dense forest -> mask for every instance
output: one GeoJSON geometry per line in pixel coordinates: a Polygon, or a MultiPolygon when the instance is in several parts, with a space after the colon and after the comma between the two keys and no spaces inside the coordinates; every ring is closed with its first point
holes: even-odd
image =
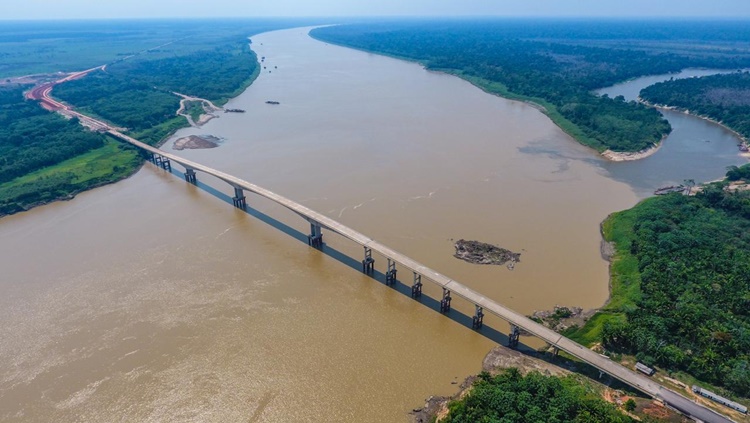
{"type": "MultiPolygon", "coordinates": [[[[604,318],[600,335],[605,347],[611,351],[633,353],[642,362],[672,370],[684,371],[701,380],[722,386],[741,396],[750,397],[750,191],[726,189],[727,181],[706,185],[694,197],[675,194],[647,199],[634,208],[611,215],[603,226],[606,239],[615,242],[617,253],[612,265],[613,287],[612,303],[603,312],[604,318]]],[[[740,168],[730,168],[728,173],[733,179],[750,178],[750,164],[740,168]]],[[[596,325],[596,317],[589,322],[596,325]]]]}
{"type": "Polygon", "coordinates": [[[207,99],[220,103],[238,94],[238,89],[245,87],[251,75],[257,72],[259,67],[256,55],[250,48],[248,39],[243,37],[238,40],[212,49],[199,51],[187,56],[144,61],[124,62],[108,67],[109,73],[126,78],[132,78],[163,90],[177,92],[207,99]]]}
{"type": "Polygon", "coordinates": [[[560,422],[630,423],[637,421],[619,411],[615,407],[587,389],[572,377],[545,376],[535,371],[524,376],[514,367],[494,376],[482,372],[467,396],[449,404],[449,413],[441,422],[449,423],[500,422],[504,423],[541,422],[549,423],[560,422]]]}
{"type": "Polygon", "coordinates": [[[47,166],[53,165],[104,145],[104,136],[87,131],[75,120],[67,120],[61,116],[47,111],[34,102],[24,100],[22,87],[0,87],[0,184],[47,166]]]}
{"type": "Polygon", "coordinates": [[[738,72],[736,73],[715,75],[703,77],[674,80],[659,83],[645,88],[640,94],[641,98],[653,104],[671,106],[690,111],[691,113],[708,117],[721,123],[739,133],[746,138],[750,138],[750,72],[738,72]]]}
{"type": "MultiPolygon", "coordinates": [[[[26,58],[35,56],[34,49],[44,44],[50,60],[65,64],[79,63],[80,68],[65,69],[71,71],[102,63],[94,61],[108,57],[113,61],[102,71],[56,86],[52,94],[76,107],[79,111],[98,117],[125,128],[130,135],[155,146],[173,131],[187,125],[186,118],[175,116],[180,100],[172,91],[204,97],[220,103],[237,94],[252,82],[258,71],[257,58],[249,48],[247,35],[293,25],[292,21],[257,22],[233,21],[216,28],[216,22],[196,21],[187,26],[181,22],[161,22],[125,24],[121,27],[91,23],[82,27],[53,24],[29,27],[24,31],[8,23],[16,32],[0,34],[0,56],[9,59],[8,65],[0,68],[10,73],[25,69],[26,58]],[[58,40],[67,40],[82,49],[66,50],[58,40]],[[4,47],[13,45],[12,49],[5,51],[4,47]],[[91,45],[92,51],[82,47],[91,45]]],[[[35,103],[24,101],[21,86],[0,92],[0,209],[0,216],[24,210],[55,199],[68,198],[83,190],[120,179],[132,173],[142,161],[136,150],[107,136],[87,131],[75,120],[67,121],[59,115],[48,112],[35,103]]],[[[43,60],[33,66],[49,67],[56,66],[43,60]]]]}
{"type": "Polygon", "coordinates": [[[156,144],[171,131],[188,124],[184,118],[175,116],[180,100],[173,92],[206,98],[221,104],[251,82],[257,74],[259,66],[255,55],[249,48],[247,39],[238,40],[209,50],[201,50],[188,55],[150,60],[122,61],[106,67],[106,71],[98,71],[78,80],[71,81],[56,87],[52,95],[75,106],[84,113],[89,113],[128,129],[131,135],[147,143],[156,144]]]}
{"type": "MultiPolygon", "coordinates": [[[[596,96],[591,90],[642,75],[673,72],[690,66],[737,67],[750,65],[750,56],[745,54],[725,55],[718,46],[678,54],[658,51],[646,46],[621,48],[614,42],[630,30],[630,39],[641,37],[650,42],[666,39],[662,31],[643,23],[600,22],[594,23],[543,21],[484,21],[402,22],[334,26],[315,29],[310,34],[321,40],[422,62],[427,68],[455,73],[490,91],[506,96],[539,103],[546,108],[546,112],[558,125],[583,143],[599,150],[638,151],[655,145],[672,129],[658,112],[634,102],[596,96]],[[605,41],[610,41],[611,47],[602,47],[605,41]]],[[[702,32],[698,29],[678,28],[677,34],[698,37],[712,37],[708,30],[702,32]]]]}
{"type": "Polygon", "coordinates": [[[45,110],[36,103],[24,99],[23,92],[26,87],[8,86],[0,88],[0,216],[25,210],[36,205],[59,198],[69,198],[76,193],[127,175],[140,163],[137,154],[132,148],[112,140],[104,135],[86,130],[74,119],[68,120],[57,114],[45,110]]]}
{"type": "Polygon", "coordinates": [[[113,74],[109,72],[96,71],[84,78],[61,84],[55,87],[53,95],[75,106],[81,112],[85,114],[93,114],[133,131],[137,131],[150,128],[174,117],[179,105],[180,99],[175,95],[162,91],[158,91],[145,82],[122,75],[113,74]]]}

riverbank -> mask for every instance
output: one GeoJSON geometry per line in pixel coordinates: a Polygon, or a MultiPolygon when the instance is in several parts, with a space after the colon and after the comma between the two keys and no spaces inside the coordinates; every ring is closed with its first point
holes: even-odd
{"type": "MultiPolygon", "coordinates": [[[[690,110],[673,106],[654,104],[647,101],[638,96],[637,101],[645,105],[659,109],[673,111],[704,120],[721,127],[736,136],[745,146],[749,146],[747,138],[737,131],[724,123],[708,116],[691,113],[690,110]]],[[[750,151],[744,152],[740,151],[738,155],[750,159],[750,151]]]]}
{"type": "MultiPolygon", "coordinates": [[[[646,417],[659,418],[659,421],[682,422],[686,423],[690,420],[667,408],[659,401],[644,397],[629,390],[618,389],[619,384],[613,387],[610,381],[598,381],[595,374],[588,376],[582,374],[577,363],[562,357],[555,357],[549,354],[530,352],[521,352],[498,345],[486,355],[482,363],[482,374],[469,376],[458,385],[459,391],[450,396],[432,396],[426,399],[424,405],[413,409],[410,416],[413,423],[440,422],[448,416],[452,408],[456,413],[456,403],[465,402],[475,389],[482,389],[483,397],[472,400],[472,407],[479,407],[491,413],[497,407],[486,395],[494,396],[485,389],[474,387],[477,382],[487,383],[488,378],[504,375],[509,371],[518,373],[521,377],[536,377],[539,383],[554,383],[553,378],[564,382],[556,386],[556,395],[561,396],[563,389],[568,400],[583,394],[590,401],[600,401],[608,403],[621,413],[630,416],[637,421],[646,417]],[[629,402],[633,409],[625,407],[629,402]]],[[[513,397],[504,397],[503,407],[512,407],[513,397]]],[[[516,392],[516,389],[501,391],[505,393],[516,392]]]]}
{"type": "MultiPolygon", "coordinates": [[[[143,160],[137,152],[115,140],[111,140],[106,148],[85,153],[61,163],[57,163],[0,185],[0,217],[25,211],[54,202],[71,200],[79,193],[102,186],[118,182],[135,174],[143,164],[143,160]],[[86,162],[96,156],[96,162],[86,162]]],[[[176,116],[170,117],[150,127],[130,132],[131,136],[156,147],[161,147],[177,130],[191,126],[199,127],[217,116],[211,112],[223,109],[216,104],[223,104],[234,97],[223,97],[213,103],[209,100],[173,92],[181,98],[176,116]],[[200,102],[204,112],[195,122],[187,111],[187,102],[200,102]]],[[[253,83],[260,73],[260,65],[233,91],[232,96],[239,95],[253,83]]],[[[192,145],[201,148],[210,148],[219,144],[209,146],[206,142],[186,143],[188,149],[192,145]]],[[[252,50],[248,49],[251,60],[258,64],[257,56],[252,50]]],[[[92,111],[83,107],[82,109],[93,115],[92,111]]],[[[115,127],[119,122],[112,122],[115,127]]]]}
{"type": "MultiPolygon", "coordinates": [[[[589,93],[591,97],[584,94],[573,97],[560,98],[560,92],[554,91],[520,89],[524,94],[511,91],[504,83],[486,79],[488,72],[480,72],[466,65],[446,66],[446,62],[438,52],[421,52],[403,46],[408,44],[396,44],[390,48],[378,43],[368,43],[366,34],[358,39],[343,29],[338,37],[335,31],[323,31],[319,28],[308,35],[312,38],[323,42],[420,64],[427,70],[457,76],[486,92],[513,101],[519,101],[531,106],[543,113],[557,126],[580,144],[593,149],[605,159],[614,161],[637,160],[652,154],[650,142],[657,146],[662,140],[654,139],[648,142],[657,132],[666,135],[670,130],[669,124],[656,112],[642,106],[616,102],[589,93]],[[641,150],[615,154],[614,150],[626,150],[640,148],[641,150]],[[400,50],[406,53],[412,52],[417,58],[395,53],[400,50]],[[581,118],[582,114],[592,114],[591,119],[581,118]],[[608,122],[604,126],[592,123],[593,121],[608,122]],[[548,101],[543,98],[557,99],[548,101]],[[548,92],[551,97],[544,97],[548,92]]],[[[497,73],[503,75],[507,72],[514,74],[507,77],[516,82],[525,78],[504,70],[502,66],[497,66],[497,73]]],[[[524,87],[535,83],[527,81],[526,85],[513,85],[524,87]]],[[[543,73],[544,69],[535,69],[543,73]]],[[[486,67],[493,66],[480,63],[486,67]]]]}

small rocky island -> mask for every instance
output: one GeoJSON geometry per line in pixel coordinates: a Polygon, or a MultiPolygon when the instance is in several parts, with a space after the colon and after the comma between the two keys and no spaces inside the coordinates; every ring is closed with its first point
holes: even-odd
{"type": "Polygon", "coordinates": [[[216,137],[208,135],[198,136],[194,135],[190,135],[190,136],[177,139],[174,143],[172,147],[176,150],[193,149],[203,149],[214,148],[219,146],[220,139],[216,137]]]}
{"type": "Polygon", "coordinates": [[[508,263],[508,268],[512,270],[516,263],[520,262],[520,253],[515,253],[509,250],[489,244],[477,241],[468,241],[460,238],[455,244],[455,252],[454,257],[475,264],[502,265],[508,263]]]}

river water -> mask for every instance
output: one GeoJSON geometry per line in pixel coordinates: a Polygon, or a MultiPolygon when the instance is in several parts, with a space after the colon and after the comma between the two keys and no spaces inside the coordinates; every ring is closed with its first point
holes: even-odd
{"type": "MultiPolygon", "coordinates": [[[[231,192],[227,185],[200,174],[200,188],[148,165],[128,180],[79,195],[74,201],[52,204],[0,220],[0,421],[239,421],[262,422],[317,421],[406,421],[406,413],[432,394],[451,394],[456,388],[451,382],[479,370],[482,358],[508,326],[489,316],[482,334],[465,327],[474,307],[457,300],[448,318],[433,309],[441,293],[427,282],[421,303],[358,272],[362,249],[326,232],[327,254],[311,249],[299,238],[308,231],[305,221],[269,202],[248,196],[250,207],[277,220],[259,219],[233,208],[209,191],[231,192]]],[[[250,89],[226,105],[248,113],[223,114],[200,129],[185,129],[175,135],[212,134],[225,140],[219,148],[178,152],[184,156],[264,186],[334,218],[524,314],[562,304],[593,308],[607,299],[607,264],[600,256],[599,224],[609,213],[632,206],[644,194],[647,176],[627,169],[634,164],[608,164],[571,139],[533,107],[488,95],[456,77],[429,72],[414,64],[321,43],[308,38],[306,28],[255,35],[252,45],[267,67],[250,89]],[[467,264],[452,257],[454,239],[475,239],[500,245],[523,254],[515,269],[467,264]]],[[[377,270],[384,271],[385,258],[375,256],[377,270]]],[[[411,276],[402,270],[398,277],[408,286],[411,276]]]]}
{"type": "MultiPolygon", "coordinates": [[[[725,174],[727,166],[744,164],[748,161],[738,154],[738,139],[735,134],[719,125],[677,111],[661,109],[661,113],[668,119],[673,129],[672,133],[664,140],[660,149],[651,156],[634,162],[624,163],[602,162],[601,164],[611,177],[628,183],[641,195],[647,195],[660,186],[681,184],[685,179],[693,179],[698,182],[705,182],[722,178],[725,174]]],[[[672,78],[677,79],[703,76],[732,71],[701,69],[687,69],[675,74],[647,76],[611,86],[597,91],[601,95],[606,94],[613,98],[619,95],[624,96],[627,101],[636,100],[641,90],[646,87],[672,78]]]]}

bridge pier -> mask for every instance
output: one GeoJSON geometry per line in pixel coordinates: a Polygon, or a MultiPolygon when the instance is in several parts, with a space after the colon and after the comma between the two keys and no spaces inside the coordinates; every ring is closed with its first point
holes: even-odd
{"type": "Polygon", "coordinates": [[[161,166],[164,170],[172,172],[171,171],[171,163],[169,159],[167,158],[162,157],[161,164],[161,166]]]}
{"type": "Polygon", "coordinates": [[[317,223],[313,221],[310,221],[311,229],[311,233],[308,237],[308,244],[313,247],[319,249],[323,247],[323,239],[321,226],[317,223]]]}
{"type": "Polygon", "coordinates": [[[156,155],[152,155],[153,159],[153,161],[152,161],[156,166],[161,167],[162,165],[162,156],[156,155]]]}
{"type": "Polygon", "coordinates": [[[144,155],[145,159],[153,163],[154,163],[155,158],[153,153],[150,152],[145,150],[140,150],[143,151],[144,151],[144,155]]]}
{"type": "Polygon", "coordinates": [[[411,290],[411,294],[412,298],[417,298],[421,297],[422,293],[422,288],[421,275],[414,272],[414,281],[411,290]]]}
{"type": "Polygon", "coordinates": [[[186,182],[190,183],[195,184],[197,183],[197,179],[195,171],[191,168],[186,168],[186,170],[184,174],[186,182]]]}
{"type": "Polygon", "coordinates": [[[513,325],[511,325],[511,331],[508,336],[509,337],[508,346],[510,348],[516,349],[518,347],[520,335],[520,330],[517,326],[513,325]]]}
{"type": "Polygon", "coordinates": [[[452,298],[448,289],[444,288],[443,289],[443,295],[442,299],[440,303],[440,312],[442,313],[446,313],[450,311],[451,305],[451,300],[452,298]]]}
{"type": "Polygon", "coordinates": [[[397,270],[396,269],[396,265],[395,261],[394,261],[389,258],[387,259],[388,263],[388,269],[385,275],[386,277],[386,285],[391,286],[391,285],[395,285],[396,281],[397,270]]]}
{"type": "Polygon", "coordinates": [[[554,357],[557,357],[559,354],[559,348],[555,346],[554,348],[553,346],[553,350],[552,353],[554,357]]]}
{"type": "Polygon", "coordinates": [[[472,328],[477,330],[482,328],[483,324],[483,318],[484,316],[483,309],[480,305],[475,305],[475,313],[472,319],[472,328]]]}
{"type": "Polygon", "coordinates": [[[234,188],[235,196],[233,197],[233,201],[234,207],[239,208],[244,210],[247,208],[246,199],[244,192],[241,188],[235,187],[234,188]]]}
{"type": "Polygon", "coordinates": [[[372,257],[372,249],[365,246],[364,249],[364,259],[362,262],[363,269],[363,273],[368,274],[374,274],[374,261],[375,261],[372,257]]]}

